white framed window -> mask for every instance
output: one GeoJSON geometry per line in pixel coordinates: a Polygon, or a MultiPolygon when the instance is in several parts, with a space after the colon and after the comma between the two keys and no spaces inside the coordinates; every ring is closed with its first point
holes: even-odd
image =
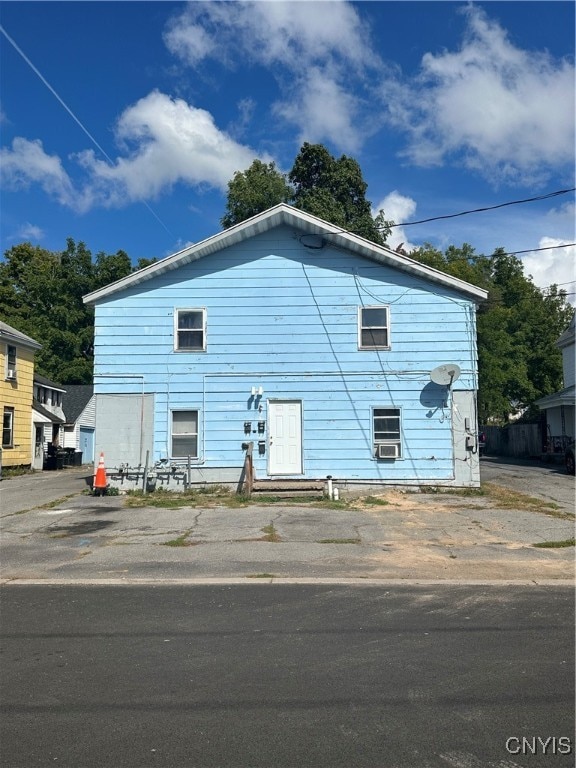
{"type": "Polygon", "coordinates": [[[394,459],[402,457],[401,424],[401,409],[397,408],[390,408],[372,407],[372,429],[374,452],[375,459],[394,459]]]}
{"type": "Polygon", "coordinates": [[[199,413],[197,410],[172,410],[171,441],[171,458],[186,458],[189,456],[194,459],[198,458],[198,435],[199,413]]]}
{"type": "Polygon", "coordinates": [[[363,350],[386,349],[390,349],[390,315],[389,306],[385,305],[377,305],[373,306],[359,307],[358,318],[358,348],[363,350]]]}
{"type": "Polygon", "coordinates": [[[186,309],[177,309],[174,313],[174,349],[177,351],[200,352],[206,350],[206,308],[188,308],[186,309]]]}
{"type": "Polygon", "coordinates": [[[14,448],[14,408],[5,406],[3,412],[2,446],[2,448],[14,448]]]}
{"type": "Polygon", "coordinates": [[[11,380],[16,379],[17,367],[17,350],[16,346],[8,344],[6,346],[6,362],[5,379],[11,380]]]}

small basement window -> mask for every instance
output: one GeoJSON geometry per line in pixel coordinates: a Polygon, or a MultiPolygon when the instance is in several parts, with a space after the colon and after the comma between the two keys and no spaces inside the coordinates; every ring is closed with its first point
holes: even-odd
{"type": "Polygon", "coordinates": [[[393,459],[402,457],[401,442],[401,410],[397,408],[373,408],[372,414],[373,430],[374,457],[378,459],[393,459]]]}
{"type": "Polygon", "coordinates": [[[171,457],[176,458],[198,458],[198,410],[183,410],[181,411],[172,411],[172,434],[171,457]]]}
{"type": "Polygon", "coordinates": [[[389,342],[389,307],[384,305],[377,305],[379,306],[359,307],[358,330],[358,343],[359,349],[369,350],[376,349],[388,349],[390,345],[389,342]]]}
{"type": "Polygon", "coordinates": [[[175,311],[175,350],[180,351],[204,351],[206,348],[206,310],[202,308],[200,309],[179,309],[175,311]]]}

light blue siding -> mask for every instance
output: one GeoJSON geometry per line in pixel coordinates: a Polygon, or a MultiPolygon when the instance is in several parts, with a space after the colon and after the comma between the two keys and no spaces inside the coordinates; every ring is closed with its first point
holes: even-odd
{"type": "MultiPolygon", "coordinates": [[[[269,399],[301,400],[304,476],[312,478],[331,476],[353,480],[420,481],[450,480],[454,474],[450,406],[445,388],[430,383],[430,371],[439,364],[456,363],[463,370],[456,387],[465,390],[476,390],[475,303],[458,292],[328,246],[321,250],[306,249],[290,227],[283,227],[136,285],[97,303],[95,325],[95,391],[99,394],[154,394],[154,460],[170,455],[170,410],[199,410],[199,467],[240,469],[244,460],[243,442],[269,439],[267,422],[265,434],[244,434],[244,421],[267,421],[269,399]],[[374,460],[371,415],[373,407],[402,409],[402,459],[374,460]],[[381,304],[390,306],[390,350],[358,350],[358,306],[381,304]],[[207,344],[205,352],[174,352],[174,311],[180,308],[207,308],[207,344]],[[250,394],[253,386],[263,387],[263,396],[254,400],[250,394]]],[[[268,448],[265,455],[255,454],[256,477],[267,477],[268,448]]]]}

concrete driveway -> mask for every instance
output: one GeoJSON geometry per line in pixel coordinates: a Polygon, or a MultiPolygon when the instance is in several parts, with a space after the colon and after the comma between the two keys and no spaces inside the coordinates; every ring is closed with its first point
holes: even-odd
{"type": "MultiPolygon", "coordinates": [[[[553,583],[574,578],[574,548],[535,548],[535,543],[564,541],[574,536],[574,504],[559,504],[556,510],[540,506],[516,509],[502,508],[492,497],[385,491],[378,504],[355,500],[349,507],[331,508],[313,503],[295,506],[288,503],[231,508],[221,505],[174,509],[125,507],[123,497],[95,497],[79,493],[91,476],[76,469],[2,482],[1,580],[33,580],[59,582],[98,582],[231,580],[396,580],[478,582],[510,581],[553,583]],[[43,478],[47,497],[52,496],[58,502],[44,509],[37,506],[43,478]]],[[[556,480],[563,492],[574,494],[574,477],[558,474],[556,480]]],[[[489,462],[492,472],[509,472],[489,462]]],[[[542,482],[550,485],[549,475],[542,473],[542,482]]],[[[542,494],[552,492],[543,485],[542,494]]]]}

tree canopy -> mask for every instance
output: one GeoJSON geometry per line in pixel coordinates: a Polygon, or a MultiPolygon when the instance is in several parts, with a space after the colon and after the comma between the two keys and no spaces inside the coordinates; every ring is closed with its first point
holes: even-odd
{"type": "Polygon", "coordinates": [[[525,413],[527,419],[534,415],[534,401],[562,388],[562,356],[555,343],[570,321],[574,310],[567,302],[565,293],[552,286],[545,291],[538,288],[524,272],[523,264],[518,258],[498,248],[491,256],[476,255],[473,247],[466,243],[460,248],[451,245],[444,253],[428,245],[411,253],[410,257],[489,291],[488,300],[480,305],[477,317],[477,339],[479,366],[478,410],[480,422],[506,423],[512,414],[525,413]]]}
{"type": "MultiPolygon", "coordinates": [[[[134,271],[129,257],[122,249],[113,254],[97,253],[95,260],[83,242],[77,243],[70,238],[64,251],[52,252],[26,242],[15,246],[5,252],[4,261],[0,263],[0,316],[6,322],[41,343],[43,348],[36,353],[36,371],[56,381],[69,384],[91,383],[93,375],[93,309],[83,304],[82,296],[129,274],[134,271]]],[[[137,268],[144,267],[153,261],[140,260],[137,268]]]]}
{"type": "Polygon", "coordinates": [[[246,171],[236,173],[228,185],[226,212],[221,221],[222,227],[227,228],[284,201],[342,228],[383,246],[390,229],[382,211],[375,219],[371,212],[371,204],[366,198],[367,185],[363,178],[361,169],[357,161],[344,155],[336,160],[323,145],[304,143],[288,175],[281,173],[272,162],[267,165],[256,159],[246,171]]]}

